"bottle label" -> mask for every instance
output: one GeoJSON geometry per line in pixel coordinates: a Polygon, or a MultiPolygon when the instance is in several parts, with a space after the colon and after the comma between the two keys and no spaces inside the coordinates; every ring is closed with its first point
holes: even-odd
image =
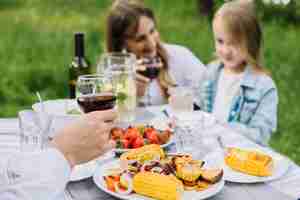
{"type": "Polygon", "coordinates": [[[70,85],[74,85],[75,87],[76,83],[76,80],[70,80],[69,83],[70,85]]]}

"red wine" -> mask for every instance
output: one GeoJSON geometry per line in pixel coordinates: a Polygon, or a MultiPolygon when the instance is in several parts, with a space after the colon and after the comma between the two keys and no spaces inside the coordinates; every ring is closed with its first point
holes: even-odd
{"type": "Polygon", "coordinates": [[[153,67],[147,66],[146,70],[138,73],[142,74],[144,76],[148,77],[150,79],[154,79],[158,77],[159,73],[159,68],[155,67],[153,67]]]}
{"type": "Polygon", "coordinates": [[[84,95],[77,98],[77,101],[80,107],[83,111],[85,113],[86,113],[99,110],[105,110],[114,108],[114,107],[116,103],[116,96],[115,96],[111,93],[100,93],[102,94],[98,94],[84,95]]]}
{"type": "Polygon", "coordinates": [[[159,57],[156,57],[152,58],[145,58],[143,63],[146,67],[146,69],[145,71],[141,71],[138,73],[142,74],[142,75],[147,77],[152,80],[153,79],[157,78],[159,74],[159,70],[160,72],[158,65],[161,64],[161,59],[160,61],[159,57]]]}

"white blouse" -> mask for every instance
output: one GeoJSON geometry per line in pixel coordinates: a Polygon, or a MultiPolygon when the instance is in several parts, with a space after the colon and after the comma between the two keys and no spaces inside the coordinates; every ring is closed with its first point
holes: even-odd
{"type": "MultiPolygon", "coordinates": [[[[188,49],[182,46],[171,44],[163,44],[168,54],[169,70],[170,75],[175,81],[178,86],[185,86],[198,85],[200,81],[204,79],[206,68],[204,64],[188,49]]],[[[162,91],[157,80],[152,80],[149,85],[149,91],[150,101],[151,105],[159,105],[167,103],[167,99],[164,98],[162,91]]],[[[141,98],[148,98],[145,96],[141,98]]]]}

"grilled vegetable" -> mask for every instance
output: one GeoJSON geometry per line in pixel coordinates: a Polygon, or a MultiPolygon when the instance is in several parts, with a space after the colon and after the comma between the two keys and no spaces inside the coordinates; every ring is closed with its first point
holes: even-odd
{"type": "Polygon", "coordinates": [[[189,186],[197,184],[196,183],[196,181],[200,176],[202,172],[201,166],[202,167],[204,163],[204,161],[198,160],[193,160],[191,156],[189,155],[183,155],[181,156],[176,156],[173,158],[173,162],[176,168],[176,175],[183,180],[187,182],[191,182],[189,186]]]}
{"type": "Polygon", "coordinates": [[[155,144],[150,144],[152,145],[146,145],[140,148],[135,149],[131,149],[131,150],[121,155],[120,159],[123,160],[136,160],[142,163],[143,163],[150,160],[156,159],[160,159],[165,157],[164,151],[163,150],[160,146],[155,144]]]}
{"type": "Polygon", "coordinates": [[[222,178],[223,174],[223,170],[221,169],[202,169],[201,178],[210,183],[215,183],[217,182],[222,178]]]}
{"type": "Polygon", "coordinates": [[[173,176],[167,176],[149,172],[141,172],[134,176],[133,181],[133,189],[136,193],[151,197],[156,199],[165,200],[180,200],[184,190],[181,182],[173,176]]]}

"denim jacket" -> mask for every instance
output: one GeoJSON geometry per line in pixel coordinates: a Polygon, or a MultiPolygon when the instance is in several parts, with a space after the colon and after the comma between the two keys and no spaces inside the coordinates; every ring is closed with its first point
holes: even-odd
{"type": "MultiPolygon", "coordinates": [[[[259,144],[267,145],[272,133],[276,131],[277,123],[277,114],[278,96],[275,84],[271,78],[267,75],[254,73],[251,66],[247,66],[240,85],[239,93],[233,98],[228,119],[228,125],[236,131],[240,133],[259,144]]],[[[216,95],[218,82],[221,70],[224,66],[219,62],[215,62],[208,65],[208,70],[205,81],[202,82],[200,92],[198,93],[200,102],[198,102],[203,110],[207,112],[212,112],[216,95]]]]}

